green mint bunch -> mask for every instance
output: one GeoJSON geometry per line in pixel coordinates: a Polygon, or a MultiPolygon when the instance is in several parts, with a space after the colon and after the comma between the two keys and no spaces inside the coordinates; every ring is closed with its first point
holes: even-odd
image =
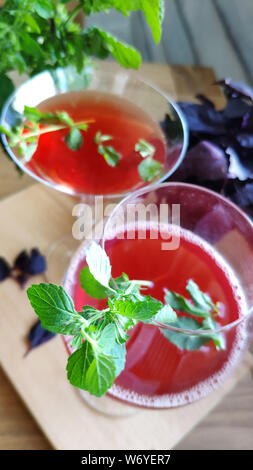
{"type": "Polygon", "coordinates": [[[119,278],[112,278],[110,261],[104,250],[93,241],[87,251],[86,259],[87,265],[80,273],[81,286],[89,296],[99,299],[107,299],[107,305],[102,311],[85,304],[81,312],[77,312],[72,299],[62,287],[51,284],[32,285],[27,291],[28,298],[35,312],[41,320],[42,327],[56,333],[73,336],[71,344],[76,350],[69,357],[67,365],[67,377],[72,385],[85,390],[98,397],[104,395],[124,368],[126,357],[126,342],[129,338],[128,331],[140,321],[147,323],[167,327],[174,324],[175,329],[186,328],[193,331],[193,336],[175,331],[161,329],[166,338],[178,347],[189,350],[198,349],[208,341],[213,340],[218,348],[226,348],[220,334],[214,333],[208,336],[198,336],[195,330],[215,329],[216,323],[212,316],[218,314],[218,306],[214,305],[208,295],[201,292],[198,287],[193,281],[189,281],[187,287],[191,300],[190,302],[172,291],[166,291],[165,304],[144,293],[146,289],[152,287],[152,281],[132,280],[124,273],[119,278]],[[175,309],[191,314],[191,317],[179,316],[175,309]],[[192,315],[201,317],[202,322],[193,319],[192,315]]]}
{"type": "Polygon", "coordinates": [[[7,72],[15,71],[32,76],[45,70],[61,67],[73,66],[80,72],[92,56],[103,60],[111,54],[123,67],[139,68],[141,61],[141,56],[135,48],[121,41],[109,33],[97,27],[83,29],[75,20],[79,13],[83,12],[86,17],[93,13],[104,11],[109,13],[112,8],[127,16],[133,11],[139,10],[143,12],[152,32],[155,42],[159,42],[164,8],[164,0],[77,0],[74,10],[71,0],[6,0],[0,11],[0,49],[1,53],[0,72],[0,108],[15,87],[7,72]]]}
{"type": "Polygon", "coordinates": [[[86,131],[88,128],[88,124],[94,121],[88,120],[75,123],[66,111],[52,112],[42,112],[36,108],[25,106],[23,114],[24,121],[21,122],[20,125],[9,129],[0,126],[0,131],[8,137],[9,147],[17,149],[18,154],[22,156],[24,164],[30,161],[38,146],[39,137],[46,133],[58,131],[64,129],[68,129],[69,131],[65,138],[66,145],[72,150],[76,151],[80,149],[83,143],[83,137],[81,131],[86,131]]]}

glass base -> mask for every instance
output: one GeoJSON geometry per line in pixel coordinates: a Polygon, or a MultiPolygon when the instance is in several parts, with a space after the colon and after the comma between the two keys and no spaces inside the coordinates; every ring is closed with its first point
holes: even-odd
{"type": "Polygon", "coordinates": [[[79,246],[81,241],[74,239],[72,235],[69,234],[64,236],[60,239],[56,241],[51,245],[49,247],[46,253],[47,265],[46,278],[47,282],[56,284],[57,285],[62,285],[63,279],[66,271],[70,263],[71,258],[79,246]]]}
{"type": "Polygon", "coordinates": [[[80,394],[82,398],[86,403],[89,407],[102,414],[116,418],[124,417],[128,417],[136,414],[141,412],[141,409],[137,407],[129,405],[114,398],[109,395],[105,395],[101,397],[96,397],[83,390],[79,390],[80,394]]]}

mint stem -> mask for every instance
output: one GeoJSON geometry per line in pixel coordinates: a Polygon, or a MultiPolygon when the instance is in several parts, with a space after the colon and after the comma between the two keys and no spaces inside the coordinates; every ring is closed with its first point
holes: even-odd
{"type": "MultiPolygon", "coordinates": [[[[25,141],[32,137],[37,137],[44,134],[61,130],[66,129],[67,129],[71,126],[65,125],[57,125],[53,126],[49,126],[39,131],[26,133],[21,136],[20,137],[14,145],[11,146],[17,145],[20,141],[21,142],[25,141]]],[[[93,120],[88,120],[86,121],[77,122],[71,127],[77,127],[83,125],[87,125],[85,124],[96,122],[93,120]]]]}

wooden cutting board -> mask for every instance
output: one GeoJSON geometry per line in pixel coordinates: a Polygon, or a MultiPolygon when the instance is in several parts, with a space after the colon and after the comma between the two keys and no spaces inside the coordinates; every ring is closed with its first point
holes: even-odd
{"type": "MultiPolygon", "coordinates": [[[[252,363],[252,358],[248,353],[240,366],[218,391],[195,403],[181,408],[168,410],[142,410],[131,416],[120,418],[107,417],[92,410],[82,401],[78,391],[67,382],[65,370],[67,355],[61,337],[57,337],[50,342],[36,349],[25,357],[26,347],[25,336],[36,318],[27,300],[26,293],[19,288],[14,281],[8,280],[0,285],[0,329],[1,333],[0,352],[2,366],[14,386],[55,449],[170,449],[204,417],[233,387],[244,375],[252,363]]],[[[36,245],[44,252],[51,243],[65,235],[70,234],[73,221],[72,210],[76,200],[37,184],[0,202],[1,224],[1,242],[6,258],[11,261],[19,251],[25,247],[30,248],[36,245]]],[[[38,277],[32,282],[39,282],[42,278],[38,277]]]]}

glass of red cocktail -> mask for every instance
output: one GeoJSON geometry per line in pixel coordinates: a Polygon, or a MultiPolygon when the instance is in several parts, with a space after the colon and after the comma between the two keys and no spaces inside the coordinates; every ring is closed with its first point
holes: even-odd
{"type": "MultiPolygon", "coordinates": [[[[2,139],[6,150],[18,167],[38,181],[62,192],[81,197],[83,202],[93,203],[95,196],[104,196],[106,200],[119,199],[139,188],[154,182],[161,182],[174,172],[184,157],[187,146],[188,137],[187,126],[180,110],[160,89],[135,75],[123,70],[109,72],[97,67],[88,67],[84,73],[78,74],[75,69],[71,68],[43,72],[25,82],[14,92],[4,106],[0,123],[6,129],[15,128],[23,119],[24,106],[36,107],[43,112],[67,112],[74,122],[84,121],[88,122],[87,130],[81,130],[83,144],[77,149],[73,150],[66,145],[65,139],[68,132],[67,128],[51,132],[46,132],[40,135],[37,148],[29,161],[25,161],[23,155],[9,145],[8,137],[2,133],[2,139]],[[154,174],[141,176],[139,166],[143,161],[143,155],[135,148],[140,140],[151,146],[155,163],[154,174]],[[110,146],[116,151],[120,159],[115,165],[115,152],[110,154],[108,164],[108,155],[103,154],[103,148],[110,146]],[[101,136],[106,139],[101,141],[101,136]]],[[[54,261],[55,266],[61,264],[67,249],[64,240],[55,252],[58,256],[54,261]]]]}
{"type": "MultiPolygon", "coordinates": [[[[119,276],[125,271],[131,279],[147,279],[154,283],[147,293],[163,302],[167,288],[187,297],[186,284],[191,279],[219,305],[215,330],[198,331],[191,328],[178,329],[177,326],[150,325],[140,322],[129,332],[130,338],[127,343],[127,356],[125,368],[109,391],[109,395],[129,404],[156,408],[164,408],[184,405],[199,399],[223,384],[224,380],[241,361],[252,334],[250,322],[253,302],[253,228],[252,223],[242,211],[229,201],[209,190],[192,185],[180,183],[164,183],[139,190],[120,202],[106,223],[102,243],[110,259],[113,277],[119,276]],[[224,344],[223,349],[217,349],[209,336],[215,333],[220,335],[224,344]],[[195,338],[203,342],[196,347],[195,338]]],[[[81,289],[78,272],[86,265],[85,256],[87,244],[83,244],[75,254],[65,276],[64,287],[73,298],[78,311],[85,305],[91,305],[102,310],[105,301],[91,298],[81,289]]],[[[102,410],[109,409],[112,415],[119,405],[115,400],[92,398],[92,405],[102,410]]],[[[194,318],[191,314],[178,313],[183,316],[194,318]]],[[[69,351],[69,337],[64,340],[69,351]]]]}
{"type": "Polygon", "coordinates": [[[123,196],[145,185],[148,181],[143,181],[138,172],[138,165],[141,161],[141,157],[135,149],[135,145],[141,138],[155,147],[154,158],[161,163],[160,171],[155,176],[153,182],[165,180],[180,163],[185,153],[187,142],[187,133],[186,124],[180,110],[169,98],[166,94],[153,85],[126,71],[110,72],[94,68],[81,75],[71,68],[40,73],[26,82],[15,91],[4,106],[0,124],[8,128],[19,124],[25,106],[36,107],[44,112],[55,111],[67,111],[74,121],[87,121],[89,125],[86,131],[82,131],[84,142],[80,149],[76,151],[69,149],[63,142],[68,129],[45,133],[40,136],[38,147],[31,160],[25,164],[22,157],[9,147],[7,137],[2,135],[5,148],[15,163],[23,170],[39,181],[61,191],[74,195],[101,195],[109,197],[123,196]],[[97,132],[112,137],[111,143],[121,156],[119,163],[116,167],[110,166],[98,151],[94,137],[97,132]],[[171,137],[163,132],[162,124],[167,113],[171,118],[171,137]]]}

